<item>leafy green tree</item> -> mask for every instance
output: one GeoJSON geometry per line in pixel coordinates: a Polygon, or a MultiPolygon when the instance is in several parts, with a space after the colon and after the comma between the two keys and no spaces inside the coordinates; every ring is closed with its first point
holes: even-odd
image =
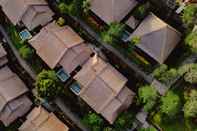
{"type": "Polygon", "coordinates": [[[180,75],[184,75],[184,79],[185,81],[190,83],[193,84],[197,83],[197,64],[191,63],[193,64],[188,64],[184,65],[179,68],[178,72],[180,75]]]}
{"type": "Polygon", "coordinates": [[[193,28],[194,24],[196,24],[197,12],[197,8],[195,4],[189,4],[191,5],[187,5],[183,12],[182,19],[182,21],[188,26],[186,27],[193,28]]]}
{"type": "Polygon", "coordinates": [[[50,100],[57,96],[59,94],[63,91],[63,87],[60,83],[60,82],[57,77],[55,72],[51,70],[44,70],[39,74],[38,75],[36,79],[36,86],[37,92],[39,96],[44,98],[48,100],[50,100]]]}
{"type": "Polygon", "coordinates": [[[141,40],[139,36],[134,36],[133,38],[132,36],[131,43],[131,44],[135,45],[139,44],[141,40]]]}
{"type": "Polygon", "coordinates": [[[80,16],[84,13],[87,13],[89,10],[90,4],[89,0],[72,0],[72,1],[68,3],[62,2],[58,5],[58,7],[61,13],[66,14],[68,14],[74,16],[80,16]]]}
{"type": "Polygon", "coordinates": [[[58,5],[58,7],[60,12],[64,14],[66,14],[68,12],[68,8],[66,4],[62,2],[58,5]]]}
{"type": "Polygon", "coordinates": [[[26,45],[22,46],[19,50],[19,53],[23,59],[28,60],[30,60],[32,57],[34,53],[34,50],[26,45]]]}
{"type": "Polygon", "coordinates": [[[192,32],[188,35],[187,36],[185,40],[185,44],[192,50],[190,51],[197,52],[197,31],[194,31],[192,32]]]}
{"type": "Polygon", "coordinates": [[[103,119],[95,113],[90,112],[90,113],[85,116],[82,120],[83,123],[91,129],[91,131],[101,131],[104,123],[103,119]]]}
{"type": "Polygon", "coordinates": [[[178,95],[171,91],[170,91],[165,95],[167,96],[163,96],[161,99],[161,104],[160,108],[162,113],[165,114],[171,118],[175,116],[176,114],[180,112],[181,105],[181,101],[178,95]]]}
{"type": "Polygon", "coordinates": [[[134,10],[133,15],[136,19],[142,20],[148,13],[149,11],[149,6],[151,5],[147,4],[142,4],[142,5],[138,7],[134,10]]]}
{"type": "Polygon", "coordinates": [[[131,128],[134,118],[134,115],[131,113],[127,112],[123,112],[117,119],[114,123],[114,127],[115,129],[113,130],[120,131],[121,131],[131,128]]]}
{"type": "Polygon", "coordinates": [[[84,13],[88,13],[90,9],[91,3],[90,5],[90,0],[83,0],[83,4],[82,5],[83,11],[84,13]]]}
{"type": "Polygon", "coordinates": [[[115,22],[114,22],[110,24],[107,30],[101,33],[101,37],[104,42],[111,44],[117,39],[120,39],[123,33],[124,29],[125,26],[122,24],[115,22]]]}
{"type": "Polygon", "coordinates": [[[171,81],[175,79],[178,75],[178,74],[177,70],[173,68],[169,69],[167,65],[163,64],[161,65],[153,71],[153,76],[160,81],[166,84],[170,83],[171,81]]]}
{"type": "Polygon", "coordinates": [[[184,116],[187,118],[196,118],[197,116],[197,90],[194,89],[192,90],[188,93],[184,94],[187,96],[185,96],[186,100],[186,103],[184,105],[184,116]]]}
{"type": "Polygon", "coordinates": [[[161,65],[153,71],[154,78],[155,77],[157,78],[162,77],[160,76],[168,70],[168,66],[164,64],[161,65]]]}
{"type": "Polygon", "coordinates": [[[139,44],[141,39],[139,38],[141,37],[135,36],[131,39],[130,43],[128,43],[127,51],[129,52],[129,53],[133,51],[135,45],[139,44]]]}
{"type": "Polygon", "coordinates": [[[155,104],[158,97],[158,94],[155,88],[151,86],[145,85],[147,86],[143,86],[139,88],[138,93],[139,99],[142,104],[144,104],[144,109],[147,111],[151,110],[155,104]]]}

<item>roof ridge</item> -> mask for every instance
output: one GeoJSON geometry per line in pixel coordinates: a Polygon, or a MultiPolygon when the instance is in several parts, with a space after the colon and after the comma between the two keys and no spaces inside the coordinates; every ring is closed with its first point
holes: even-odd
{"type": "MultiPolygon", "coordinates": [[[[54,35],[57,40],[60,41],[61,44],[67,48],[64,49],[64,53],[63,51],[62,53],[59,58],[59,59],[56,60],[56,63],[60,62],[64,55],[67,51],[69,49],[67,45],[63,43],[65,42],[59,38],[58,35],[58,34],[54,33],[57,31],[51,30],[50,29],[46,27],[45,30],[46,28],[46,32],[47,30],[50,34],[54,35]]],[[[59,31],[64,29],[64,27],[60,27],[59,29],[58,27],[58,32],[59,34],[59,31]]],[[[53,24],[55,24],[55,26],[59,26],[54,22],[50,23],[53,24]]]]}
{"type": "MultiPolygon", "coordinates": [[[[166,30],[163,32],[165,36],[163,37],[165,37],[162,42],[164,43],[162,43],[161,52],[161,58],[164,59],[165,55],[165,50],[168,36],[168,26],[167,24],[163,30],[166,30]]],[[[161,60],[160,63],[162,63],[161,60]]]]}

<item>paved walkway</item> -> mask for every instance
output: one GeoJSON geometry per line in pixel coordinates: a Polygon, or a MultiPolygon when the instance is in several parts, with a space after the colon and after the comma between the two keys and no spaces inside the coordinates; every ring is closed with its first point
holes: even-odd
{"type": "Polygon", "coordinates": [[[82,131],[91,131],[89,129],[82,124],[78,116],[73,113],[69,110],[61,99],[62,98],[56,98],[58,99],[54,99],[56,100],[54,101],[57,106],[64,112],[64,115],[65,113],[67,117],[68,116],[82,131]]]}
{"type": "Polygon", "coordinates": [[[36,79],[36,75],[34,71],[32,71],[31,67],[28,65],[26,61],[22,58],[21,57],[19,53],[15,47],[13,46],[12,42],[9,37],[5,30],[2,26],[1,24],[0,26],[0,31],[4,37],[6,41],[9,45],[17,59],[20,64],[28,73],[32,78],[33,79],[35,80],[36,79]]]}

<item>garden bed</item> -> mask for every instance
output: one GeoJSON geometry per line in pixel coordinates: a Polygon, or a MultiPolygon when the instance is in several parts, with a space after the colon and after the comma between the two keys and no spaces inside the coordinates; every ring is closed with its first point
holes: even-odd
{"type": "Polygon", "coordinates": [[[30,53],[29,57],[31,58],[25,60],[27,61],[27,62],[37,74],[42,71],[42,69],[47,67],[45,63],[41,60],[39,56],[38,57],[35,51],[29,44],[27,41],[22,41],[16,28],[16,27],[10,24],[11,25],[8,25],[7,31],[13,44],[15,47],[19,52],[19,53],[22,51],[20,51],[24,46],[25,48],[25,53],[30,53]]]}

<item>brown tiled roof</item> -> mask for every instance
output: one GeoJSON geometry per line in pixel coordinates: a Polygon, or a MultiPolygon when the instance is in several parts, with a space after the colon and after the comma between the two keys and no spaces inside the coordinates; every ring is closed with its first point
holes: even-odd
{"type": "Polygon", "coordinates": [[[18,76],[11,71],[8,67],[3,67],[5,68],[0,69],[0,97],[1,95],[0,103],[1,101],[0,106],[0,112],[3,109],[4,105],[8,103],[9,101],[13,100],[21,95],[22,95],[28,91],[28,90],[24,84],[19,78],[18,76]]]}
{"type": "Polygon", "coordinates": [[[129,39],[129,40],[133,37],[138,36],[136,37],[140,37],[140,43],[136,45],[154,59],[160,63],[162,63],[165,61],[172,51],[176,46],[180,40],[181,34],[172,27],[167,24],[163,21],[153,14],[151,13],[150,15],[146,17],[143,21],[134,32],[129,39]]]}
{"type": "Polygon", "coordinates": [[[20,21],[22,21],[30,30],[36,27],[36,26],[45,24],[51,20],[52,20],[53,13],[49,8],[47,4],[44,0],[0,0],[0,5],[1,5],[4,12],[11,21],[13,24],[17,24],[20,21]]]}
{"type": "Polygon", "coordinates": [[[0,119],[4,124],[6,126],[10,125],[13,122],[17,119],[23,116],[30,110],[32,103],[29,98],[25,95],[21,95],[23,96],[20,96],[13,100],[8,103],[7,104],[1,112],[0,115],[0,119]]]}
{"type": "Polygon", "coordinates": [[[48,113],[44,108],[40,107],[35,107],[32,111],[27,117],[27,119],[19,129],[19,131],[67,131],[70,129],[62,122],[52,113],[48,113]]]}
{"type": "Polygon", "coordinates": [[[87,43],[83,43],[81,44],[80,44],[69,49],[67,51],[62,58],[60,62],[60,66],[61,64],[62,66],[67,73],[71,73],[76,67],[80,65],[81,66],[89,59],[92,52],[91,48],[89,47],[87,43]]]}
{"type": "Polygon", "coordinates": [[[108,63],[107,63],[100,58],[95,55],[94,57],[88,60],[88,61],[74,78],[76,79],[81,86],[81,90],[79,94],[80,97],[98,113],[100,113],[104,117],[111,123],[113,123],[115,119],[121,111],[125,109],[131,104],[134,93],[126,87],[125,86],[127,79],[108,63]]]}
{"type": "Polygon", "coordinates": [[[99,17],[104,21],[109,24],[109,23],[117,21],[116,22],[122,21],[121,20],[137,5],[137,1],[135,0],[91,0],[91,10],[99,17]]]}
{"type": "MultiPolygon", "coordinates": [[[[63,57],[64,56],[65,58],[65,53],[73,47],[81,44],[85,41],[76,33],[68,26],[60,27],[54,22],[53,22],[43,28],[42,29],[36,36],[29,41],[31,45],[35,48],[37,53],[50,68],[54,68],[60,61],[63,57]]],[[[64,62],[61,63],[65,63],[65,60],[64,62]]]]}
{"type": "Polygon", "coordinates": [[[0,120],[7,126],[19,117],[23,116],[30,108],[32,103],[31,102],[26,96],[23,95],[28,91],[28,90],[24,84],[15,73],[14,73],[7,67],[2,67],[4,68],[0,69],[0,120]]]}

